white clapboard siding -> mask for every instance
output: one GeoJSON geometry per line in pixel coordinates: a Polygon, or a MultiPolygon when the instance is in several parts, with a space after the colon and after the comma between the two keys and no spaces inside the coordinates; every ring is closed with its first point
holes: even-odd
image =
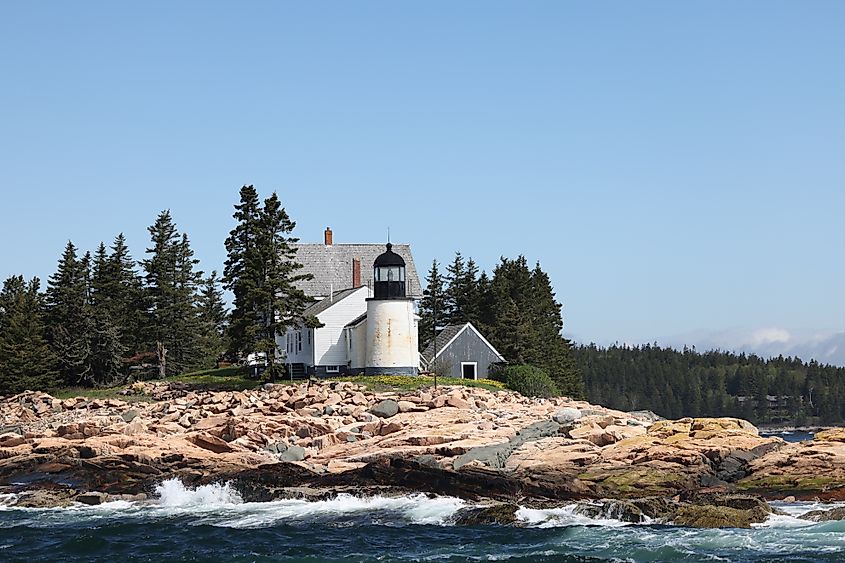
{"type": "Polygon", "coordinates": [[[344,326],[367,312],[367,305],[366,300],[369,295],[368,287],[361,287],[355,292],[336,303],[316,316],[325,326],[315,331],[315,344],[314,357],[315,365],[330,366],[344,366],[348,363],[346,338],[344,332],[344,326]]]}
{"type": "Polygon", "coordinates": [[[286,335],[278,335],[276,340],[278,349],[282,352],[286,354],[286,363],[299,363],[311,365],[313,357],[314,333],[313,329],[302,327],[288,330],[287,335],[290,335],[291,341],[293,343],[291,352],[287,352],[287,342],[286,335]],[[296,335],[301,332],[302,342],[302,349],[300,352],[296,344],[296,335]]]}

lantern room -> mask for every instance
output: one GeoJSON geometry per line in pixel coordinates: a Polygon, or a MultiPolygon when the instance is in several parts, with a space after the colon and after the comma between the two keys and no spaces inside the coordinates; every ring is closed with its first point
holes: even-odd
{"type": "Polygon", "coordinates": [[[406,299],[406,265],[404,259],[398,254],[392,251],[392,243],[387,243],[385,252],[376,258],[374,262],[374,273],[373,280],[374,286],[373,293],[374,299],[384,300],[385,299],[406,299]]]}

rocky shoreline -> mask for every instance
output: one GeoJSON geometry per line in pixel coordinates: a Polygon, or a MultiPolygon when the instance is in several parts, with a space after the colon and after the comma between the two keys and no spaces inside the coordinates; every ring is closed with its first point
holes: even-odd
{"type": "Polygon", "coordinates": [[[57,399],[45,393],[29,392],[0,400],[0,493],[13,493],[17,506],[42,507],[147,499],[158,483],[175,477],[189,487],[224,481],[232,484],[246,502],[292,498],[322,499],[344,492],[360,495],[423,493],[454,496],[479,503],[458,519],[464,523],[511,522],[516,506],[552,507],[575,503],[586,513],[612,514],[631,522],[653,521],[695,526],[746,526],[766,519],[772,510],[764,500],[785,499],[845,500],[845,429],[820,431],[812,441],[791,444],[774,437],[762,437],[751,423],[731,418],[662,420],[648,412],[627,413],[564,398],[531,400],[515,393],[457,386],[406,392],[373,393],[354,383],[335,381],[307,385],[268,385],[257,391],[233,392],[193,391],[183,384],[139,383],[130,392],[147,395],[149,401],[131,403],[115,399],[57,399]]]}

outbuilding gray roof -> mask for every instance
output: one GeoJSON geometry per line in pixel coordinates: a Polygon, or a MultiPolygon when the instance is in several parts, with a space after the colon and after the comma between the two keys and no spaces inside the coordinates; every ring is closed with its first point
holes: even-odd
{"type": "Polygon", "coordinates": [[[358,288],[350,288],[339,291],[334,291],[333,295],[327,297],[317,302],[312,304],[303,311],[303,316],[316,316],[318,315],[340,301],[353,294],[358,288]]]}
{"type": "MultiPolygon", "coordinates": [[[[378,256],[385,252],[386,248],[384,244],[300,244],[295,245],[298,250],[294,259],[305,267],[296,273],[309,273],[314,276],[314,280],[298,282],[296,286],[310,296],[320,298],[327,296],[333,291],[349,288],[353,285],[352,270],[353,259],[358,258],[361,262],[361,283],[365,286],[372,286],[373,272],[373,263],[378,256]]],[[[392,249],[406,261],[407,293],[409,297],[422,298],[422,290],[409,244],[394,244],[392,249]]]]}
{"type": "Polygon", "coordinates": [[[459,325],[449,325],[445,327],[439,332],[435,338],[422,353],[422,356],[426,363],[430,363],[434,359],[435,349],[435,341],[438,355],[450,341],[460,332],[464,329],[465,325],[464,323],[459,325]]]}
{"type": "Polygon", "coordinates": [[[431,364],[435,359],[435,342],[437,357],[441,354],[446,346],[448,345],[465,329],[474,331],[489,348],[493,352],[504,362],[504,358],[470,322],[461,324],[449,325],[443,328],[421,354],[422,357],[426,364],[431,364]]]}

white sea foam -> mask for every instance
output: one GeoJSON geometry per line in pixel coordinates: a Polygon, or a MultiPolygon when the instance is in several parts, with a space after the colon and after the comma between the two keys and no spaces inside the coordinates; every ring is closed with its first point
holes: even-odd
{"type": "Polygon", "coordinates": [[[5,494],[0,494],[0,511],[5,510],[9,510],[10,506],[14,504],[19,496],[11,493],[7,493],[5,494]]]}
{"type": "Polygon", "coordinates": [[[535,509],[520,507],[516,514],[517,519],[529,527],[548,528],[571,526],[605,526],[612,527],[627,526],[632,524],[613,518],[591,518],[577,512],[577,505],[573,504],[562,507],[549,509],[535,509]]]}
{"type": "Polygon", "coordinates": [[[155,492],[159,497],[161,506],[173,508],[200,508],[204,510],[213,510],[219,508],[242,504],[243,502],[239,494],[231,487],[229,483],[204,485],[193,489],[185,487],[183,483],[176,479],[170,479],[157,486],[155,492]]]}
{"type": "Polygon", "coordinates": [[[268,527],[278,523],[322,519],[341,520],[345,517],[369,514],[378,520],[382,519],[379,515],[383,513],[383,521],[397,521],[408,523],[442,525],[464,505],[462,500],[449,497],[440,497],[431,499],[423,495],[415,495],[400,497],[383,497],[379,496],[362,498],[346,494],[342,494],[332,499],[320,501],[285,500],[262,503],[247,503],[234,507],[227,517],[216,521],[215,525],[236,528],[255,528],[268,527]]]}

